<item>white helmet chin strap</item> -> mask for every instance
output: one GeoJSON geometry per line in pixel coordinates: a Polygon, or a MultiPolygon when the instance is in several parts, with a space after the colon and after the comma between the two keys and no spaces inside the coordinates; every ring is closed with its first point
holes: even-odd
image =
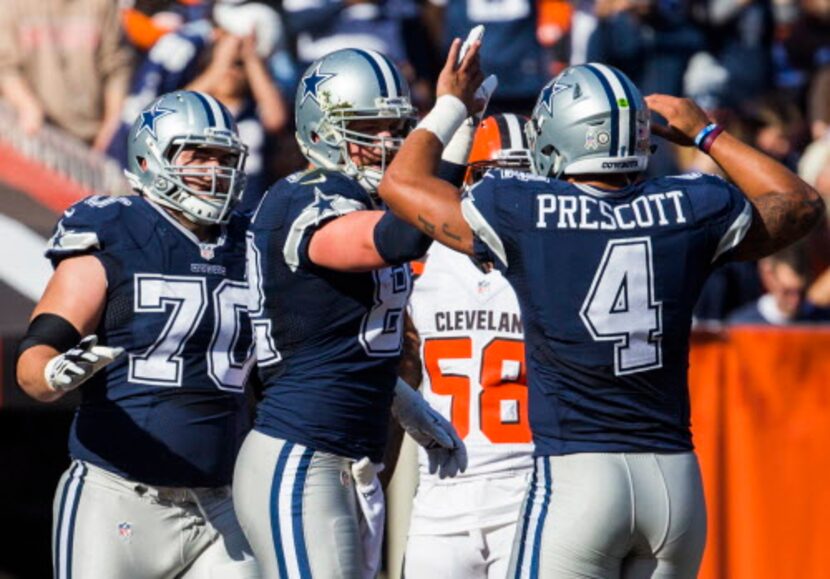
{"type": "Polygon", "coordinates": [[[192,195],[188,195],[179,203],[175,203],[155,193],[150,188],[141,188],[141,191],[151,200],[158,205],[169,208],[179,213],[192,222],[201,225],[214,225],[219,223],[219,218],[222,217],[223,210],[204,200],[192,195]]]}
{"type": "Polygon", "coordinates": [[[553,154],[554,161],[550,173],[554,178],[559,179],[562,175],[564,171],[565,160],[563,156],[557,153],[553,154]]]}
{"type": "Polygon", "coordinates": [[[376,195],[379,184],[383,176],[383,171],[369,167],[361,167],[356,164],[349,158],[346,163],[344,173],[356,179],[361,186],[365,190],[372,196],[376,195]]]}
{"type": "Polygon", "coordinates": [[[192,195],[190,195],[185,199],[181,203],[185,217],[197,224],[204,225],[212,225],[218,223],[223,213],[223,209],[217,207],[213,204],[192,195]]]}

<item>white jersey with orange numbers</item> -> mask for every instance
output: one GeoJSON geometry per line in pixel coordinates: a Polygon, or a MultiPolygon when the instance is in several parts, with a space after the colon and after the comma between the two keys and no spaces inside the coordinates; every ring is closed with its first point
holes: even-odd
{"type": "MultiPolygon", "coordinates": [[[[410,303],[410,315],[420,337],[423,378],[421,389],[426,400],[452,422],[467,447],[469,458],[468,469],[455,480],[508,474],[531,469],[533,448],[528,421],[526,371],[521,317],[515,293],[499,272],[482,273],[469,258],[435,242],[428,252],[422,275],[416,280],[410,303]]],[[[428,474],[425,454],[421,449],[420,460],[421,482],[437,476],[428,474]]]]}

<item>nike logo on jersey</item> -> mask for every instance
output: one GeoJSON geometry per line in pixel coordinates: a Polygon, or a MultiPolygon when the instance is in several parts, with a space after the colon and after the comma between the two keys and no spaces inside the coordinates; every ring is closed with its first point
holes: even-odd
{"type": "Polygon", "coordinates": [[[302,185],[312,185],[325,183],[327,179],[325,175],[321,174],[316,178],[301,182],[302,185]]]}

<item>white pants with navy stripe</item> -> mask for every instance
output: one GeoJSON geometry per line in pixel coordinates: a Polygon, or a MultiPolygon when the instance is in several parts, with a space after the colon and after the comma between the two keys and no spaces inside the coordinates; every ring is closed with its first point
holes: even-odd
{"type": "Polygon", "coordinates": [[[259,579],[259,569],[234,514],[230,488],[156,487],[129,480],[90,464],[75,460],[58,483],[54,504],[53,533],[53,566],[55,579],[110,579],[119,578],[144,579],[259,579]]]}
{"type": "Polygon", "coordinates": [[[237,459],[234,477],[234,504],[241,524],[266,579],[360,579],[363,561],[357,502],[350,467],[352,460],[265,435],[255,430],[248,434],[237,459]]]}
{"type": "Polygon", "coordinates": [[[522,510],[508,574],[509,579],[691,579],[697,576],[706,540],[706,514],[701,477],[696,456],[689,452],[673,454],[636,453],[584,453],[561,456],[536,458],[533,476],[522,510]]]}

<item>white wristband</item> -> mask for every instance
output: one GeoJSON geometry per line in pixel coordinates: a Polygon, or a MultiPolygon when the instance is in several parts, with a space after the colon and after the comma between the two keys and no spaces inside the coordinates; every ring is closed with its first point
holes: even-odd
{"type": "Polygon", "coordinates": [[[472,118],[468,117],[462,125],[457,129],[449,142],[445,147],[441,158],[445,161],[453,163],[457,165],[466,165],[473,142],[475,133],[475,126],[472,118]]]}
{"type": "Polygon", "coordinates": [[[468,115],[467,109],[463,102],[455,96],[449,95],[444,95],[438,98],[432,110],[424,117],[416,128],[431,131],[441,142],[445,147],[456,131],[466,119],[468,115]]]}

